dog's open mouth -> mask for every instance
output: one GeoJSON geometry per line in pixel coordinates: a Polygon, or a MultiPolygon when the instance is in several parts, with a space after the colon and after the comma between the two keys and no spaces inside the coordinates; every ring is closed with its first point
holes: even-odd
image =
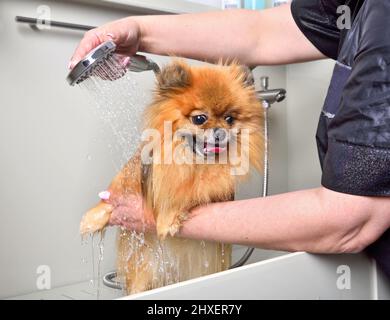
{"type": "Polygon", "coordinates": [[[226,144],[212,143],[204,141],[198,141],[195,135],[192,138],[192,149],[194,153],[200,156],[204,157],[210,155],[218,155],[226,151],[227,150],[227,146],[226,144]]]}
{"type": "Polygon", "coordinates": [[[204,144],[203,150],[203,154],[207,155],[208,154],[219,154],[225,151],[226,150],[226,146],[221,146],[218,144],[210,144],[206,142],[204,144]]]}

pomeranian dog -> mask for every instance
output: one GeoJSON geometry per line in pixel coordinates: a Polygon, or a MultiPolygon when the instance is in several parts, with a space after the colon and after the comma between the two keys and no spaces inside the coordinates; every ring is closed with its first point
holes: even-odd
{"type": "Polygon", "coordinates": [[[196,67],[190,66],[181,60],[175,60],[162,69],[158,77],[153,102],[146,109],[144,116],[144,138],[138,151],[113,180],[108,190],[119,202],[113,203],[110,199],[103,201],[84,215],[79,228],[82,234],[103,230],[108,223],[112,212],[120,206],[126,206],[126,199],[142,197],[145,215],[152,214],[157,232],[142,233],[121,229],[118,238],[118,276],[122,279],[128,294],[139,292],[225,270],[230,266],[231,247],[225,244],[174,237],[192,208],[214,202],[233,200],[236,184],[249,175],[249,167],[258,170],[262,169],[263,149],[263,110],[255,94],[252,75],[249,69],[235,63],[196,67]]]}

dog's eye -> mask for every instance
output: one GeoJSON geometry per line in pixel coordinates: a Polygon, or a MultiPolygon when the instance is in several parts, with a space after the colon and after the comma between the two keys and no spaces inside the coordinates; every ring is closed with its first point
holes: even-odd
{"type": "Polygon", "coordinates": [[[234,122],[234,118],[231,116],[227,116],[226,115],[225,120],[229,125],[232,125],[234,122]]]}
{"type": "Polygon", "coordinates": [[[204,124],[207,120],[207,116],[205,115],[196,115],[192,117],[192,122],[196,125],[200,125],[204,124]]]}

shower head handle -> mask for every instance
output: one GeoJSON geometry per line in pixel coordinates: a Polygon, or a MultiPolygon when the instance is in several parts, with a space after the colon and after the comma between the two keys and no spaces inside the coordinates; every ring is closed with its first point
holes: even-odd
{"type": "MultiPolygon", "coordinates": [[[[85,80],[94,74],[94,71],[100,66],[102,66],[113,56],[116,49],[116,44],[112,41],[106,41],[95,48],[90,52],[80,61],[76,65],[69,73],[67,77],[67,80],[70,85],[78,84],[85,80]]],[[[141,72],[151,70],[157,75],[160,71],[159,66],[153,61],[141,55],[135,55],[130,57],[129,64],[127,69],[132,72],[141,72]]],[[[126,69],[122,69],[117,78],[110,78],[110,80],[115,80],[126,73],[126,69]]]]}
{"type": "Polygon", "coordinates": [[[160,69],[158,65],[153,61],[145,57],[146,56],[136,54],[136,55],[130,57],[130,59],[128,67],[129,71],[136,72],[141,72],[151,70],[155,72],[157,75],[160,71],[160,69]]]}

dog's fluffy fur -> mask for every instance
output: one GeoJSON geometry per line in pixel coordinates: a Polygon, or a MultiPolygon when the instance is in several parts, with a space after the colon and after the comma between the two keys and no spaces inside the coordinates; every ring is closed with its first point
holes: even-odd
{"type": "MultiPolygon", "coordinates": [[[[146,211],[152,212],[156,222],[157,234],[147,233],[142,237],[134,232],[121,230],[119,235],[118,252],[118,273],[124,280],[128,293],[134,293],[227,269],[230,263],[231,250],[229,245],[173,237],[192,208],[213,202],[233,200],[236,183],[245,176],[232,175],[233,164],[229,156],[226,164],[201,164],[153,163],[149,165],[141,165],[141,152],[138,152],[125,166],[115,178],[109,188],[112,194],[124,198],[142,194],[146,211]]],[[[173,134],[184,128],[190,134],[174,142],[169,148],[173,149],[181,145],[179,156],[196,158],[201,157],[207,158],[209,154],[202,154],[194,143],[196,136],[206,139],[199,129],[249,129],[249,148],[247,152],[241,148],[240,133],[226,142],[228,148],[233,139],[242,155],[249,157],[250,165],[258,170],[262,169],[263,137],[262,133],[263,113],[254,91],[249,71],[235,63],[225,65],[193,67],[180,60],[175,60],[164,68],[159,75],[153,103],[146,109],[144,128],[152,128],[159,131],[162,138],[160,144],[164,143],[164,121],[171,121],[173,125],[173,134]],[[194,123],[193,116],[207,114],[207,121],[202,124],[194,123]]],[[[81,225],[81,232],[93,232],[103,229],[108,222],[115,205],[105,202],[101,202],[84,216],[81,225]]],[[[167,150],[162,148],[161,156],[162,160],[167,150]]],[[[214,154],[217,160],[222,155],[214,154]]]]}

